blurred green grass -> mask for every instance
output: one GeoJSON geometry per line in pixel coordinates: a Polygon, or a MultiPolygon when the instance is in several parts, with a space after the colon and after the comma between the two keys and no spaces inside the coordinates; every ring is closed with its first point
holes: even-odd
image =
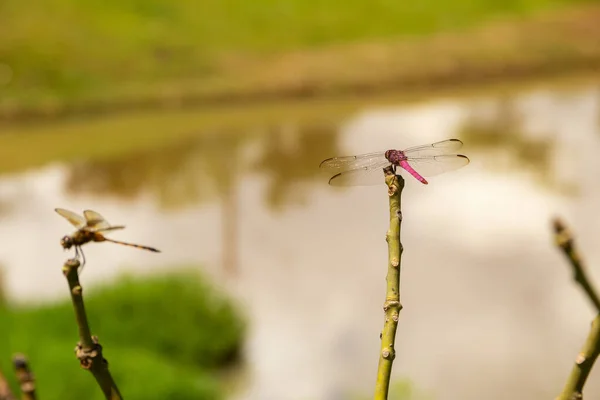
{"type": "Polygon", "coordinates": [[[263,0],[252,2],[241,0],[205,0],[200,3],[190,0],[171,2],[164,0],[85,1],[63,0],[5,0],[0,3],[0,64],[6,64],[12,71],[11,83],[2,88],[2,98],[23,106],[34,105],[41,101],[77,99],[84,93],[107,93],[123,82],[143,84],[210,77],[217,70],[216,59],[228,53],[255,54],[279,52],[353,41],[365,41],[459,30],[501,18],[526,16],[536,12],[584,2],[586,0],[515,0],[500,2],[489,0],[459,0],[451,2],[423,1],[406,3],[387,0],[359,1],[287,0],[263,0]]]}
{"type": "MultiPolygon", "coordinates": [[[[180,273],[176,275],[165,275],[135,279],[123,277],[108,286],[92,288],[85,291],[86,307],[93,334],[98,335],[113,374],[124,396],[131,399],[222,399],[224,390],[218,379],[219,372],[238,362],[244,331],[244,321],[230,301],[193,273],[180,273]]],[[[101,399],[102,395],[91,374],[80,369],[73,350],[77,340],[77,329],[70,300],[54,304],[35,307],[8,307],[0,311],[2,330],[0,345],[0,365],[6,376],[12,378],[9,356],[16,352],[26,353],[35,374],[39,395],[45,398],[80,399],[101,399]]]]}
{"type": "MultiPolygon", "coordinates": [[[[405,379],[394,380],[390,382],[390,387],[388,400],[435,400],[435,397],[417,387],[411,380],[404,378],[405,379]]],[[[352,395],[351,400],[367,400],[371,398],[370,396],[360,395],[352,395]]]]}

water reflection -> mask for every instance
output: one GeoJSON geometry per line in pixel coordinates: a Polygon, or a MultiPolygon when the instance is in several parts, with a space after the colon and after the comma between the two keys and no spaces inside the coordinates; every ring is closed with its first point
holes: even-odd
{"type": "MultiPolygon", "coordinates": [[[[130,154],[118,159],[57,166],[0,180],[0,201],[15,201],[0,227],[0,242],[12,244],[0,249],[10,298],[39,298],[53,292],[63,294],[64,280],[50,265],[60,266],[64,256],[57,243],[65,228],[52,211],[57,204],[76,211],[89,207],[128,227],[122,238],[161,246],[161,258],[100,245],[87,249],[86,280],[110,279],[124,270],[140,273],[182,262],[195,263],[210,273],[225,268],[237,279],[223,279],[223,274],[212,274],[216,281],[242,302],[251,322],[245,350],[251,372],[248,386],[234,398],[242,400],[330,400],[342,393],[371,394],[375,376],[386,268],[387,195],[385,186],[331,190],[317,168],[323,158],[426,143],[453,137],[463,139],[471,164],[459,170],[432,178],[428,187],[408,178],[403,195],[403,302],[394,378],[406,378],[438,400],[471,399],[550,398],[558,393],[587,332],[592,315],[585,299],[573,284],[562,256],[552,247],[549,222],[554,213],[563,215],[575,231],[593,277],[600,280],[600,250],[594,241],[600,234],[600,157],[599,95],[595,84],[566,91],[548,88],[508,97],[485,96],[460,100],[447,99],[420,104],[367,108],[331,125],[280,124],[237,132],[200,133],[194,140],[158,152],[130,154]],[[577,196],[563,196],[569,182],[578,184],[577,196]],[[27,195],[6,192],[12,186],[23,188],[27,195]],[[40,243],[32,253],[29,243],[40,243]]],[[[599,369],[595,370],[585,394],[592,398],[600,396],[599,369]]]]}
{"type": "Polygon", "coordinates": [[[302,183],[310,182],[323,177],[318,168],[319,162],[330,155],[337,153],[338,130],[337,126],[324,125],[302,126],[289,124],[276,129],[270,129],[264,141],[262,154],[252,168],[255,171],[268,177],[269,183],[265,193],[266,203],[274,210],[282,209],[286,204],[305,204],[310,189],[302,183]]]}
{"type": "Polygon", "coordinates": [[[193,139],[155,151],[145,151],[107,160],[81,161],[70,166],[66,186],[69,194],[91,194],[95,196],[113,196],[132,200],[143,194],[150,194],[163,208],[178,208],[216,200],[220,203],[223,238],[222,268],[229,275],[235,275],[239,269],[238,263],[239,251],[239,179],[245,174],[254,172],[268,176],[269,184],[265,191],[266,203],[274,210],[280,209],[287,203],[301,203],[307,194],[300,183],[316,179],[318,171],[315,167],[319,159],[335,152],[337,130],[329,125],[301,126],[291,125],[273,126],[252,134],[247,131],[205,133],[193,139]],[[262,149],[254,159],[244,151],[256,144],[262,149]]]}
{"type": "MultiPolygon", "coordinates": [[[[514,98],[504,97],[482,107],[475,106],[470,110],[470,114],[464,124],[459,130],[461,136],[470,146],[481,154],[486,154],[486,167],[498,173],[504,174],[511,171],[532,171],[540,183],[548,188],[562,189],[561,183],[552,172],[553,155],[556,150],[556,140],[550,135],[544,135],[540,137],[529,137],[523,125],[523,115],[514,98]]],[[[573,191],[574,187],[569,187],[569,191],[573,191]]]]}
{"type": "Polygon", "coordinates": [[[145,193],[152,195],[164,208],[175,208],[210,201],[216,198],[223,200],[231,197],[238,178],[244,174],[255,172],[268,177],[269,185],[265,197],[268,205],[274,209],[282,207],[286,202],[296,202],[306,193],[298,189],[298,183],[314,180],[320,172],[315,167],[322,158],[336,152],[337,127],[324,125],[304,125],[288,124],[268,127],[253,135],[247,131],[204,133],[190,140],[157,150],[139,152],[108,160],[85,160],[71,165],[68,172],[67,191],[72,194],[92,194],[96,196],[115,196],[131,200],[145,193]],[[245,154],[244,150],[258,144],[261,152],[252,159],[245,154]]]}
{"type": "Polygon", "coordinates": [[[143,194],[148,194],[155,198],[162,207],[173,208],[209,201],[227,194],[238,173],[236,169],[239,159],[239,150],[242,143],[243,135],[221,134],[205,134],[201,140],[188,140],[159,150],[143,151],[108,160],[84,160],[70,166],[66,186],[68,192],[72,194],[92,194],[96,196],[115,196],[131,200],[143,194]]]}

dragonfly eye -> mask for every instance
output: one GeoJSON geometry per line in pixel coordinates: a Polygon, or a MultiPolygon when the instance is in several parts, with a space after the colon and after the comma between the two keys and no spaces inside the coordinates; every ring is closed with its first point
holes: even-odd
{"type": "Polygon", "coordinates": [[[65,249],[67,249],[71,248],[73,244],[72,241],[71,237],[67,236],[64,236],[61,240],[60,242],[62,247],[65,249]]]}

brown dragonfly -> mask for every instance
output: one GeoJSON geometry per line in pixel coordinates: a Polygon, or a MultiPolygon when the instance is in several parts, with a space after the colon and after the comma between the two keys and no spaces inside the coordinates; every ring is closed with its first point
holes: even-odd
{"type": "Polygon", "coordinates": [[[151,247],[124,242],[111,239],[104,236],[103,233],[126,228],[122,225],[111,225],[97,212],[90,210],[85,210],[82,216],[68,210],[56,207],[55,211],[70,222],[70,223],[78,229],[73,234],[64,236],[61,240],[61,246],[66,250],[75,247],[75,255],[77,259],[81,253],[83,261],[82,268],[85,263],[85,258],[81,246],[89,242],[101,242],[105,241],[147,250],[154,252],[160,252],[159,250],[151,247]]]}

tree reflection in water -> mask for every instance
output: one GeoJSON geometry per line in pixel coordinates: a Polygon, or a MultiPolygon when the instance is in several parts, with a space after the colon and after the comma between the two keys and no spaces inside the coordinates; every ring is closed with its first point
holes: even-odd
{"type": "Polygon", "coordinates": [[[470,117],[459,131],[459,135],[470,148],[478,151],[490,170],[496,170],[504,173],[509,170],[528,171],[533,172],[539,183],[547,188],[563,192],[574,193],[577,189],[571,186],[572,182],[562,182],[554,170],[554,154],[557,143],[552,131],[542,135],[529,135],[525,128],[515,100],[511,98],[502,98],[492,104],[491,109],[480,109],[474,106],[470,117]]]}
{"type": "Polygon", "coordinates": [[[319,177],[318,163],[322,157],[335,153],[337,130],[324,125],[318,126],[269,127],[256,134],[244,131],[205,133],[175,145],[155,150],[130,153],[118,158],[98,160],[87,160],[72,164],[69,168],[66,191],[71,194],[92,194],[99,197],[108,196],[134,200],[141,195],[151,195],[163,208],[171,209],[220,200],[222,217],[222,260],[224,272],[229,276],[238,273],[239,233],[239,197],[238,186],[241,174],[254,172],[267,175],[271,178],[267,189],[266,202],[271,209],[278,209],[306,195],[306,188],[300,189],[298,182],[313,181],[319,177]],[[250,161],[244,152],[249,146],[258,144],[260,151],[257,160],[250,161]]]}
{"type": "Polygon", "coordinates": [[[338,152],[338,129],[335,125],[321,124],[308,127],[293,125],[270,129],[267,133],[264,141],[262,157],[254,164],[252,169],[268,176],[270,184],[266,192],[266,201],[273,210],[279,210],[290,204],[302,203],[306,198],[308,191],[303,183],[312,182],[318,179],[327,182],[328,176],[324,178],[318,167],[322,160],[338,152]]]}

